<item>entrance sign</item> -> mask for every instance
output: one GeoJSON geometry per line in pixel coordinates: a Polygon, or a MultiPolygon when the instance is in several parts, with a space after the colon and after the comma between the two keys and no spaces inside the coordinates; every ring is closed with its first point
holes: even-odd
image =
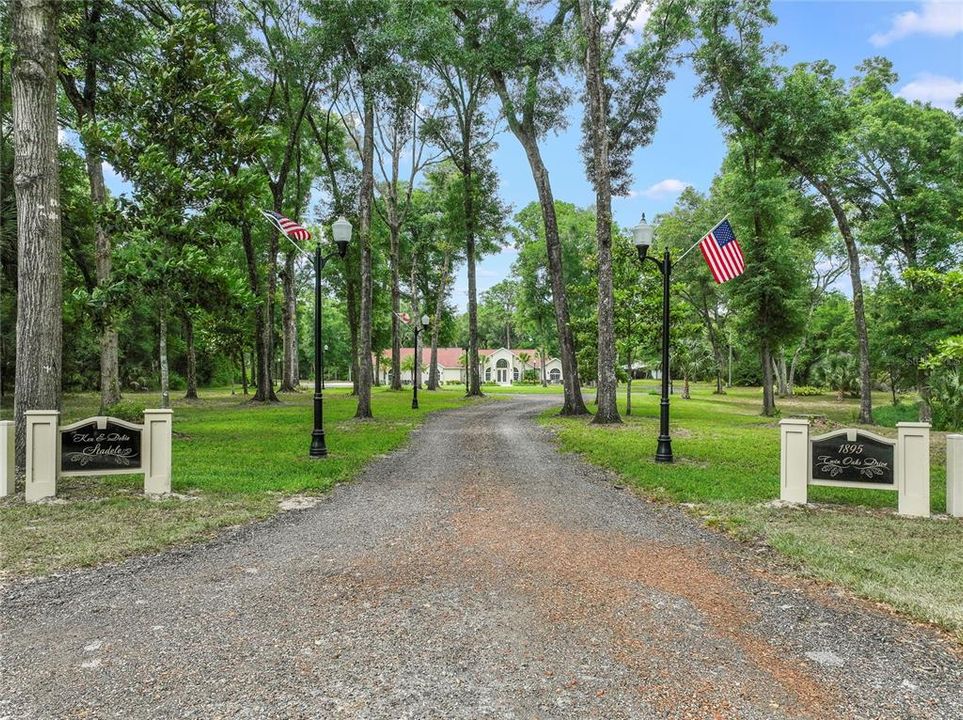
{"type": "Polygon", "coordinates": [[[884,486],[895,486],[895,472],[894,459],[896,442],[865,431],[853,430],[841,430],[811,438],[810,483],[821,485],[850,486],[865,484],[884,486]]]}
{"type": "Polygon", "coordinates": [[[814,485],[896,491],[898,495],[898,514],[929,517],[930,512],[929,489],[929,423],[898,423],[896,441],[865,430],[852,428],[840,430],[813,437],[809,435],[809,420],[805,418],[788,418],[780,421],[781,446],[780,469],[780,499],[786,502],[805,504],[808,500],[808,485],[814,485]]]}
{"type": "Polygon", "coordinates": [[[141,469],[141,452],[143,427],[110,417],[99,417],[87,419],[60,429],[60,475],[131,473],[141,469]]]}
{"type": "Polygon", "coordinates": [[[144,424],[138,425],[112,417],[100,416],[88,418],[64,427],[59,427],[59,411],[26,411],[26,502],[33,502],[56,496],[56,486],[60,476],[120,474],[144,474],[144,494],[166,494],[171,490],[171,467],[172,409],[144,410],[144,424]]]}

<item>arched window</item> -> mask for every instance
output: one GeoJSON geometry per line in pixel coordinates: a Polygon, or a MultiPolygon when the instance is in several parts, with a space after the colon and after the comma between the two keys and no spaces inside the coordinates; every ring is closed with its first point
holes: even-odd
{"type": "Polygon", "coordinates": [[[491,382],[491,369],[489,366],[485,371],[485,382],[491,382]]]}
{"type": "Polygon", "coordinates": [[[508,361],[503,358],[497,361],[496,366],[498,368],[507,368],[508,366],[508,361]]]}
{"type": "Polygon", "coordinates": [[[561,378],[561,371],[557,368],[553,368],[549,373],[549,378],[550,382],[555,383],[560,382],[561,378]]]}
{"type": "Polygon", "coordinates": [[[514,369],[513,367],[513,381],[517,382],[520,378],[520,374],[519,370],[516,366],[514,369]]]}

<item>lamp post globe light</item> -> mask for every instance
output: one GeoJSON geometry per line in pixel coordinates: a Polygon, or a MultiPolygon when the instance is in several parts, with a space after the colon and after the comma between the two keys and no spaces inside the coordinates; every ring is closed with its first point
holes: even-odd
{"type": "Polygon", "coordinates": [[[654,233],[654,226],[646,222],[645,214],[643,213],[639,224],[633,230],[633,240],[636,247],[640,264],[644,265],[645,260],[649,260],[659,268],[663,281],[662,350],[660,417],[660,431],[655,459],[657,462],[672,463],[673,458],[669,428],[669,369],[670,365],[669,350],[670,309],[669,302],[671,266],[670,253],[666,246],[661,261],[648,256],[654,233]]]}
{"type": "Polygon", "coordinates": [[[346,255],[352,232],[352,224],[341,215],[332,225],[332,235],[337,249],[326,255],[322,255],[322,247],[319,236],[315,251],[314,263],[315,275],[315,330],[314,339],[315,361],[314,372],[315,376],[313,404],[314,408],[314,423],[309,454],[313,458],[321,458],[327,455],[325,432],[323,426],[323,374],[324,368],[323,357],[326,346],[322,344],[322,305],[321,274],[328,260],[336,254],[343,259],[346,255]]]}
{"type": "Polygon", "coordinates": [[[430,321],[427,313],[413,323],[414,341],[414,360],[412,374],[413,395],[411,409],[419,409],[418,398],[418,387],[420,383],[420,355],[418,342],[419,332],[429,329],[430,321]]]}

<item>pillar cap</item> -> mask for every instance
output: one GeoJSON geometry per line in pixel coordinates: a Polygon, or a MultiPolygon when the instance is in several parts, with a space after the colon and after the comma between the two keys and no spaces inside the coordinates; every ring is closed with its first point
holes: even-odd
{"type": "Polygon", "coordinates": [[[779,425],[809,425],[811,421],[807,418],[784,418],[779,421],[779,425]]]}
{"type": "Polygon", "coordinates": [[[61,411],[55,410],[28,410],[23,414],[30,416],[46,416],[59,415],[61,411]]]}
{"type": "Polygon", "coordinates": [[[166,409],[145,409],[143,414],[173,414],[173,410],[168,408],[166,409]]]}
{"type": "Polygon", "coordinates": [[[905,427],[906,428],[930,428],[931,424],[927,422],[898,422],[896,425],[897,428],[905,427]]]}

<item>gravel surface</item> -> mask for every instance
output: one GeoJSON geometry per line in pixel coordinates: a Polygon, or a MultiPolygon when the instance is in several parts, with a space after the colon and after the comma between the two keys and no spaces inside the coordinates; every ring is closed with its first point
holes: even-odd
{"type": "Polygon", "coordinates": [[[749,550],[704,530],[677,509],[648,503],[615,486],[607,474],[555,449],[549,433],[532,420],[557,398],[515,397],[434,415],[416,432],[409,447],[373,463],[356,482],[338,487],[316,506],[291,512],[203,545],[93,570],[9,586],[4,590],[0,718],[703,718],[764,719],[963,718],[963,663],[939,634],[874,610],[840,592],[791,581],[767,571],[749,550]]]}

